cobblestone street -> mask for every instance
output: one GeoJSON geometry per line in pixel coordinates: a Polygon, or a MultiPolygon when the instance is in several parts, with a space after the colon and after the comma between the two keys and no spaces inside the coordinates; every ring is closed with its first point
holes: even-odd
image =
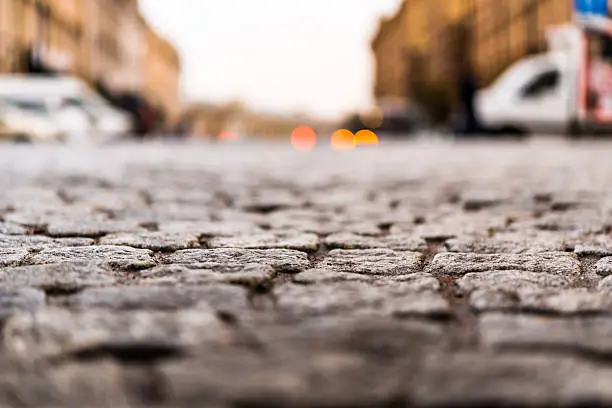
{"type": "Polygon", "coordinates": [[[0,397],[1,407],[391,407],[492,404],[527,406],[594,404],[612,405],[612,175],[611,144],[587,142],[573,144],[547,140],[524,143],[392,143],[345,152],[322,148],[303,154],[281,145],[122,145],[70,150],[66,147],[0,146],[0,314],[2,318],[0,397]]]}

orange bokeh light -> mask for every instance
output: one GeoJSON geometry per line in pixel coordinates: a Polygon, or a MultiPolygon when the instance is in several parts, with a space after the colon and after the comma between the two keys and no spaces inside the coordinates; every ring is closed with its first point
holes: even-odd
{"type": "Polygon", "coordinates": [[[339,129],[332,134],[330,139],[332,148],[336,150],[349,150],[355,148],[355,135],[350,131],[346,129],[339,129]]]}
{"type": "Polygon", "coordinates": [[[307,151],[312,149],[316,146],[317,140],[317,136],[315,131],[311,127],[305,126],[299,126],[292,131],[290,139],[292,145],[296,150],[303,151],[307,151]]]}
{"type": "Polygon", "coordinates": [[[377,145],[379,141],[377,136],[373,131],[364,129],[359,131],[355,134],[355,143],[358,145],[377,145]]]}
{"type": "Polygon", "coordinates": [[[238,139],[238,135],[236,133],[228,131],[224,131],[219,134],[218,137],[219,140],[234,140],[238,139]]]}

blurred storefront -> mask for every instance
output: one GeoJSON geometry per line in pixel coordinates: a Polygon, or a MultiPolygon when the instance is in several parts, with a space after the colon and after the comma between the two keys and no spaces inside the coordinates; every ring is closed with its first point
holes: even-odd
{"type": "Polygon", "coordinates": [[[169,122],[164,125],[172,125],[181,109],[179,82],[181,67],[180,58],[174,47],[151,27],[140,13],[138,0],[0,0],[0,73],[31,73],[42,74],[65,73],[77,75],[98,88],[103,87],[107,96],[130,93],[136,97],[147,99],[151,105],[159,106],[160,116],[167,117],[169,122]]]}

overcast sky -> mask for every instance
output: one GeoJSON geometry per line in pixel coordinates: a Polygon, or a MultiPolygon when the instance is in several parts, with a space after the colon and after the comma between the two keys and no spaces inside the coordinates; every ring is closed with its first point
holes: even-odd
{"type": "Polygon", "coordinates": [[[329,117],[336,117],[352,110],[367,107],[371,102],[371,83],[372,64],[369,44],[381,15],[389,14],[397,8],[399,0],[147,0],[141,0],[142,13],[160,33],[166,36],[177,46],[183,61],[183,90],[186,98],[212,101],[243,100],[251,107],[259,110],[286,113],[300,112],[329,117]]]}

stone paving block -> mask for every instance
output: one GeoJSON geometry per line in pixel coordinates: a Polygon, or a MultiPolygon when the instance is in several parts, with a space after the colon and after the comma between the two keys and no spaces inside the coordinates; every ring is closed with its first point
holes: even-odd
{"type": "Polygon", "coordinates": [[[511,225],[509,229],[513,231],[530,230],[534,229],[548,231],[577,231],[586,234],[597,234],[604,233],[609,225],[607,217],[594,210],[586,209],[569,210],[571,211],[547,213],[537,219],[518,222],[511,225]]]}
{"type": "Polygon", "coordinates": [[[401,251],[407,251],[420,252],[428,250],[426,241],[421,238],[408,235],[392,235],[381,237],[373,237],[360,235],[349,233],[339,233],[327,236],[324,241],[326,245],[329,249],[345,249],[349,250],[356,249],[363,249],[386,248],[401,251]]]}
{"type": "Polygon", "coordinates": [[[562,351],[578,353],[589,353],[608,357],[612,351],[612,317],[604,316],[558,317],[493,313],[483,315],[479,320],[479,327],[480,339],[484,345],[496,348],[514,349],[562,351]]]}
{"type": "Polygon", "coordinates": [[[26,248],[30,251],[39,251],[50,248],[74,246],[88,246],[94,243],[94,239],[84,238],[52,238],[42,235],[8,235],[0,234],[0,248],[26,248]]]}
{"type": "Polygon", "coordinates": [[[109,234],[127,232],[142,232],[146,230],[135,222],[112,220],[78,219],[66,219],[64,220],[50,221],[47,227],[47,231],[50,236],[57,237],[97,237],[109,234]]]}
{"type": "Polygon", "coordinates": [[[24,248],[4,248],[0,247],[0,267],[18,266],[24,262],[27,258],[29,254],[28,249],[24,248]]]}
{"type": "Polygon", "coordinates": [[[62,293],[67,293],[74,292],[89,287],[95,287],[115,284],[116,280],[111,269],[99,263],[83,261],[71,263],[67,262],[63,263],[43,265],[34,265],[11,268],[4,268],[0,269],[0,286],[12,288],[25,287],[31,287],[53,292],[62,293]]]}
{"type": "Polygon", "coordinates": [[[251,212],[260,212],[264,213],[286,208],[297,207],[301,207],[304,203],[304,199],[301,198],[284,189],[269,189],[264,187],[260,187],[256,194],[238,198],[235,206],[251,212]]]}
{"type": "Polygon", "coordinates": [[[371,285],[361,282],[340,282],[332,284],[302,285],[284,285],[278,288],[275,292],[278,310],[293,315],[323,315],[343,313],[369,313],[381,315],[392,315],[400,317],[409,316],[420,316],[436,318],[442,315],[446,316],[451,312],[448,304],[441,294],[434,292],[413,290],[410,284],[399,287],[380,285],[371,285]]]}
{"type": "Polygon", "coordinates": [[[469,213],[457,213],[456,210],[453,214],[426,220],[425,223],[414,226],[411,224],[406,225],[400,224],[394,225],[391,229],[392,234],[403,233],[409,233],[430,241],[442,241],[461,236],[475,236],[488,237],[494,231],[502,231],[507,227],[508,221],[508,216],[495,214],[490,214],[485,212],[469,213]]]}
{"type": "Polygon", "coordinates": [[[470,303],[473,308],[479,311],[511,311],[520,312],[524,311],[550,314],[569,315],[612,314],[612,295],[593,292],[583,288],[578,289],[550,290],[518,290],[514,291],[494,290],[481,290],[474,292],[470,298],[470,303]]]}
{"type": "Polygon", "coordinates": [[[166,262],[172,264],[194,265],[203,264],[214,264],[234,265],[260,264],[272,266],[277,272],[295,273],[310,268],[310,263],[307,254],[299,251],[284,249],[270,249],[266,250],[250,249],[221,248],[217,249],[197,249],[178,251],[168,257],[166,262]]]}
{"type": "Polygon", "coordinates": [[[205,303],[215,310],[236,313],[248,309],[245,290],[237,286],[212,284],[199,287],[173,287],[163,286],[159,287],[151,286],[140,287],[136,286],[130,286],[95,288],[89,289],[65,299],[65,304],[72,308],[86,310],[98,308],[103,309],[111,309],[119,311],[132,310],[153,310],[168,311],[192,308],[205,303]]]}
{"type": "Polygon", "coordinates": [[[306,252],[316,252],[320,244],[318,236],[314,234],[267,233],[263,233],[252,235],[240,235],[233,237],[218,237],[205,240],[207,248],[234,248],[257,249],[288,249],[306,252]]]}
{"type": "Polygon", "coordinates": [[[155,251],[174,251],[192,248],[199,247],[199,243],[198,239],[195,235],[183,233],[155,232],[144,232],[140,233],[127,233],[106,235],[100,239],[99,244],[104,245],[126,246],[143,249],[147,249],[155,251]]]}
{"type": "Polygon", "coordinates": [[[7,318],[16,313],[33,313],[44,308],[46,305],[45,293],[31,288],[21,288],[11,289],[3,287],[0,291],[0,320],[3,321],[7,318]]]}
{"type": "Polygon", "coordinates": [[[603,276],[607,276],[612,275],[612,257],[607,257],[598,261],[595,266],[596,271],[599,275],[603,276]]]}
{"type": "Polygon", "coordinates": [[[238,284],[249,287],[270,286],[273,279],[278,275],[272,266],[257,264],[234,265],[216,264],[203,264],[193,268],[188,265],[162,265],[147,270],[140,273],[141,284],[160,285],[196,285],[216,283],[238,284]]]}
{"type": "Polygon", "coordinates": [[[301,284],[327,283],[342,282],[361,282],[375,284],[385,284],[390,286],[397,285],[398,287],[409,286],[418,291],[422,290],[437,291],[440,289],[440,283],[433,275],[426,273],[415,273],[407,275],[390,276],[383,279],[379,276],[345,272],[336,272],[324,269],[312,269],[295,275],[294,282],[301,284]]]}
{"type": "Polygon", "coordinates": [[[559,252],[564,251],[568,248],[562,238],[558,237],[553,240],[547,241],[535,239],[531,239],[527,236],[518,236],[515,238],[505,237],[483,238],[485,237],[471,238],[457,238],[451,239],[445,242],[445,247],[449,252],[464,253],[472,253],[495,254],[506,253],[511,254],[532,253],[534,254],[546,252],[559,252]]]}
{"type": "Polygon", "coordinates": [[[562,276],[541,272],[504,270],[502,271],[491,271],[466,274],[456,281],[457,288],[463,293],[468,294],[474,291],[484,289],[508,291],[515,291],[525,289],[531,289],[564,288],[570,286],[571,280],[562,276]]]}
{"type": "Polygon", "coordinates": [[[51,264],[69,262],[86,262],[90,261],[107,262],[111,267],[122,269],[145,269],[157,265],[150,250],[138,249],[129,247],[96,245],[97,246],[77,247],[67,247],[44,250],[32,256],[32,259],[35,264],[51,264]]]}
{"type": "Polygon", "coordinates": [[[383,276],[404,275],[412,273],[420,272],[422,268],[422,255],[419,253],[394,251],[389,249],[349,250],[343,250],[337,249],[329,252],[322,262],[317,265],[317,268],[326,269],[336,272],[341,272],[383,276]]]}
{"type": "Polygon", "coordinates": [[[585,256],[608,257],[612,256],[612,238],[607,235],[598,235],[591,238],[584,238],[576,242],[574,247],[574,251],[577,255],[581,256],[585,256]]]}
{"type": "Polygon", "coordinates": [[[0,234],[11,235],[21,235],[26,234],[27,230],[23,227],[15,223],[7,222],[1,222],[0,220],[0,234]]]}
{"type": "Polygon", "coordinates": [[[598,283],[598,290],[604,292],[608,293],[612,293],[612,276],[607,276],[598,283]]]}
{"type": "Polygon", "coordinates": [[[120,364],[105,360],[87,363],[70,362],[56,366],[24,364],[20,366],[3,364],[4,367],[11,367],[0,379],[0,406],[7,407],[63,407],[120,408],[129,408],[133,406],[128,398],[128,393],[124,385],[124,371],[120,364]]]}
{"type": "Polygon", "coordinates": [[[254,223],[245,221],[223,222],[207,222],[172,221],[168,222],[159,222],[159,232],[178,233],[193,234],[198,236],[225,237],[230,237],[240,235],[258,233],[263,231],[254,223]]]}
{"type": "Polygon", "coordinates": [[[224,345],[233,342],[232,333],[219,321],[214,311],[201,306],[196,310],[173,312],[137,311],[124,311],[118,314],[116,310],[105,310],[69,311],[61,309],[49,308],[33,314],[23,314],[15,315],[8,320],[3,331],[4,345],[11,353],[25,359],[44,358],[114,348],[133,349],[135,353],[140,349],[159,347],[170,347],[181,348],[196,345],[209,344],[224,345]]]}
{"type": "Polygon", "coordinates": [[[480,272],[506,270],[517,270],[548,273],[570,279],[577,278],[581,272],[581,266],[576,256],[572,254],[561,252],[551,252],[536,254],[486,254],[464,253],[438,253],[427,267],[427,272],[456,276],[461,276],[471,272],[480,272]]]}
{"type": "Polygon", "coordinates": [[[452,355],[442,354],[427,356],[421,372],[411,378],[411,402],[416,406],[526,406],[580,405],[592,400],[606,405],[612,402],[612,391],[604,384],[612,379],[612,371],[607,367],[590,363],[572,356],[544,353],[509,353],[499,354],[491,352],[460,352],[452,355]]]}

